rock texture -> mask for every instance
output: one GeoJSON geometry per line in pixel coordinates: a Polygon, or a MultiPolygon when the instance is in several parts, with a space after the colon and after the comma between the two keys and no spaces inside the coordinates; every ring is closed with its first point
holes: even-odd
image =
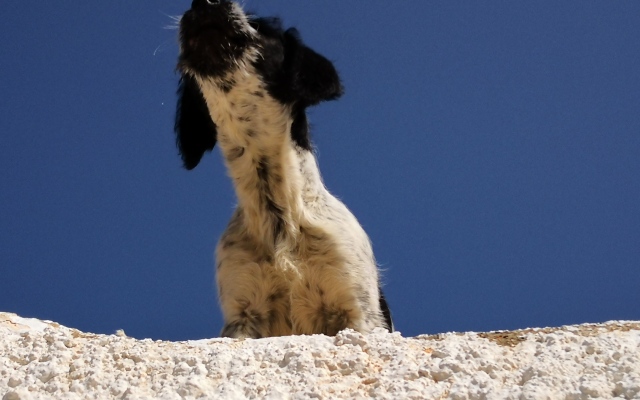
{"type": "Polygon", "coordinates": [[[51,322],[22,318],[14,314],[0,313],[0,397],[4,400],[33,399],[188,399],[205,398],[228,399],[354,399],[363,398],[396,399],[568,399],[609,398],[640,399],[640,322],[614,321],[606,323],[488,333],[455,333],[407,338],[381,331],[366,335],[347,330],[332,338],[320,335],[245,340],[217,339],[182,342],[171,342],[133,339],[120,332],[112,336],[86,333],[51,322]]]}

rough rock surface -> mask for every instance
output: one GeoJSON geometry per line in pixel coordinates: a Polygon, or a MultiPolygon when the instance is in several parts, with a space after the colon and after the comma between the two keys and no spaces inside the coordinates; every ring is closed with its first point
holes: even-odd
{"type": "Polygon", "coordinates": [[[190,399],[200,398],[233,399],[356,399],[360,398],[401,399],[566,399],[613,398],[640,399],[640,322],[614,321],[606,323],[488,333],[455,333],[409,338],[381,331],[366,335],[347,330],[334,337],[319,335],[245,340],[217,339],[182,342],[139,340],[127,337],[122,331],[113,336],[85,333],[48,321],[22,318],[10,313],[0,313],[0,395],[2,400],[37,399],[190,399]]]}

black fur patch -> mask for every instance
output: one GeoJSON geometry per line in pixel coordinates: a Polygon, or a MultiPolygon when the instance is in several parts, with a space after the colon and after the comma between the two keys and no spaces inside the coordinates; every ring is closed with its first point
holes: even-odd
{"type": "Polygon", "coordinates": [[[343,89],[337,71],[330,61],[303,44],[298,31],[293,28],[283,31],[278,19],[256,19],[251,22],[262,35],[262,56],[257,60],[255,65],[267,84],[268,92],[276,99],[285,104],[297,104],[305,108],[323,101],[336,99],[342,95],[343,89]]]}
{"type": "Polygon", "coordinates": [[[236,83],[235,80],[231,79],[227,79],[229,80],[223,80],[220,82],[220,86],[221,90],[225,93],[229,93],[232,90],[236,83]]]}
{"type": "Polygon", "coordinates": [[[303,109],[294,111],[294,116],[293,121],[291,127],[291,137],[294,142],[300,147],[306,150],[312,151],[312,145],[310,137],[309,128],[305,111],[306,110],[303,109]]]}
{"type": "Polygon", "coordinates": [[[176,134],[176,143],[182,158],[185,168],[190,170],[197,166],[206,151],[210,151],[215,147],[217,133],[216,127],[211,118],[205,101],[197,83],[193,77],[184,74],[180,80],[178,92],[178,100],[176,112],[176,117],[174,129],[176,134]]]}
{"type": "Polygon", "coordinates": [[[279,301],[285,298],[287,294],[287,292],[282,290],[277,290],[279,291],[275,291],[269,294],[268,299],[268,301],[272,303],[275,302],[279,301]]]}
{"type": "Polygon", "coordinates": [[[379,288],[379,292],[380,306],[387,328],[389,332],[393,332],[394,330],[394,325],[392,321],[391,312],[387,302],[384,296],[381,288],[379,288]]]}
{"type": "Polygon", "coordinates": [[[240,335],[246,335],[252,338],[256,339],[263,338],[259,330],[259,326],[256,322],[246,318],[229,323],[224,326],[221,332],[220,336],[234,338],[240,335]]]}
{"type": "Polygon", "coordinates": [[[229,161],[234,161],[244,155],[245,149],[244,147],[235,147],[229,151],[228,157],[227,157],[229,161]]]}
{"type": "Polygon", "coordinates": [[[273,197],[270,185],[270,167],[266,158],[262,158],[258,160],[257,169],[257,174],[260,181],[262,198],[266,211],[273,217],[273,229],[274,239],[277,239],[280,234],[284,231],[284,213],[282,207],[277,204],[273,197]]]}

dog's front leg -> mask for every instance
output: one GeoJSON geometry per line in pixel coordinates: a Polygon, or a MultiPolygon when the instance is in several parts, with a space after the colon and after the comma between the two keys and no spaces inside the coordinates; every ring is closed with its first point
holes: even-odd
{"type": "Polygon", "coordinates": [[[267,258],[262,260],[256,259],[255,252],[249,251],[246,247],[248,242],[242,241],[225,243],[224,238],[218,249],[217,281],[220,303],[224,318],[224,326],[221,333],[222,337],[245,338],[258,338],[272,336],[290,335],[292,331],[290,316],[290,292],[282,277],[276,273],[271,260],[267,258]]]}

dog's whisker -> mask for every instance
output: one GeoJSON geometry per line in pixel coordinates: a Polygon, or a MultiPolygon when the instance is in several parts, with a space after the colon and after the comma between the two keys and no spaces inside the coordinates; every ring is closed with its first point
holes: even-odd
{"type": "Polygon", "coordinates": [[[167,46],[167,45],[170,40],[165,40],[164,42],[157,46],[153,52],[153,56],[156,56],[163,48],[167,46]]]}
{"type": "Polygon", "coordinates": [[[159,11],[160,13],[178,23],[181,21],[182,17],[182,15],[172,15],[162,12],[164,11],[159,11]]]}
{"type": "Polygon", "coordinates": [[[162,29],[169,30],[177,30],[179,29],[179,25],[182,18],[182,15],[177,15],[179,16],[174,15],[170,15],[165,13],[161,11],[159,11],[159,12],[173,21],[169,24],[165,25],[162,29]]]}

